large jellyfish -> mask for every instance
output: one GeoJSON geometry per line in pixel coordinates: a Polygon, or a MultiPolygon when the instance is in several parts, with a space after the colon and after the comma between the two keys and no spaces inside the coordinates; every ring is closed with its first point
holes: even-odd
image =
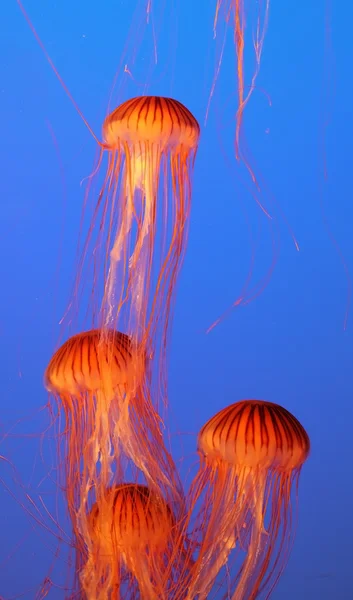
{"type": "Polygon", "coordinates": [[[291,493],[293,488],[297,492],[298,479],[302,466],[309,454],[310,444],[308,435],[297,419],[283,407],[273,403],[256,400],[244,400],[224,408],[204,425],[198,436],[198,449],[202,464],[190,490],[191,506],[201,502],[194,524],[193,536],[198,553],[187,598],[191,600],[198,594],[199,600],[207,598],[223,566],[228,563],[228,571],[232,572],[233,549],[244,554],[240,570],[228,583],[233,600],[254,600],[260,591],[266,591],[268,595],[276,584],[286,564],[293,539],[294,527],[291,510],[296,503],[296,495],[291,493]]]}
{"type": "Polygon", "coordinates": [[[130,460],[142,473],[151,489],[163,495],[175,510],[183,511],[183,492],[174,463],[163,442],[159,418],[148,395],[148,390],[142,390],[144,383],[145,361],[129,336],[111,330],[102,337],[100,330],[91,330],[74,336],[62,345],[52,358],[45,373],[45,385],[57,401],[57,408],[59,431],[59,461],[64,471],[64,483],[70,515],[76,537],[82,541],[87,539],[87,512],[92,496],[98,500],[112,482],[122,481],[130,460]]]}
{"type": "Polygon", "coordinates": [[[90,538],[87,550],[87,558],[80,575],[81,586],[86,595],[87,600],[105,600],[110,597],[118,600],[123,597],[153,600],[171,598],[173,589],[178,573],[173,567],[176,557],[183,553],[183,541],[179,534],[172,511],[164,500],[145,486],[129,483],[110,488],[100,502],[93,505],[88,517],[90,538]]]}
{"type": "MultiPolygon", "coordinates": [[[[101,327],[114,328],[119,317],[119,325],[141,343],[150,357],[154,355],[157,330],[161,332],[160,344],[161,356],[156,361],[160,368],[159,384],[163,383],[165,374],[164,363],[173,292],[186,247],[190,210],[192,172],[199,139],[199,125],[189,110],[176,100],[152,96],[145,96],[128,100],[109,115],[103,123],[103,151],[108,149],[108,165],[102,188],[99,195],[92,225],[99,224],[98,238],[94,251],[95,258],[100,261],[99,248],[103,246],[104,257],[103,282],[104,295],[101,310],[101,327]]],[[[89,246],[91,230],[84,253],[89,246]]]]}

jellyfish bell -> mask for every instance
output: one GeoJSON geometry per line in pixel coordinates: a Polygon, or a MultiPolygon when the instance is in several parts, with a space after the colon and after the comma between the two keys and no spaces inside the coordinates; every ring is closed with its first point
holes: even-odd
{"type": "Polygon", "coordinates": [[[50,393],[74,396],[87,393],[96,393],[103,389],[105,392],[113,394],[118,387],[123,389],[136,387],[138,379],[143,372],[145,359],[140,354],[137,347],[129,336],[118,331],[110,330],[103,335],[100,330],[90,330],[73,336],[66,341],[53,356],[45,372],[44,379],[44,386],[50,393]]]}
{"type": "Polygon", "coordinates": [[[274,403],[257,400],[248,400],[239,402],[224,409],[208,421],[201,430],[198,437],[198,450],[204,456],[206,461],[223,461],[230,464],[236,463],[238,470],[247,469],[276,469],[280,471],[299,469],[307,459],[310,448],[310,442],[307,434],[297,419],[286,409],[274,403]]]}
{"type": "Polygon", "coordinates": [[[88,600],[104,600],[109,597],[120,598],[122,593],[121,588],[126,574],[130,579],[130,584],[137,583],[141,598],[152,600],[169,597],[168,592],[173,584],[172,577],[171,559],[179,541],[176,534],[175,521],[171,510],[165,501],[146,486],[128,483],[109,488],[105,496],[91,508],[88,518],[90,539],[88,545],[87,563],[82,568],[80,576],[82,588],[88,600]]]}
{"type": "Polygon", "coordinates": [[[179,101],[171,98],[154,96],[142,96],[128,100],[116,108],[105,120],[103,126],[103,136],[105,148],[112,150],[121,148],[121,144],[141,145],[141,151],[144,145],[153,145],[161,151],[184,148],[190,150],[197,148],[200,129],[196,120],[188,109],[179,101]]]}
{"type": "Polygon", "coordinates": [[[292,491],[297,485],[301,469],[310,452],[310,441],[305,429],[291,413],[277,404],[256,400],[245,400],[226,407],[210,419],[202,428],[198,437],[198,449],[201,459],[200,469],[191,492],[191,504],[195,504],[203,492],[202,520],[204,524],[199,553],[194,565],[207,564],[208,568],[202,570],[196,566],[187,597],[191,599],[196,591],[200,594],[199,598],[206,598],[221,570],[229,560],[233,550],[247,550],[238,574],[232,578],[232,600],[254,600],[259,592],[265,590],[268,594],[277,582],[286,564],[294,534],[292,511],[295,500],[292,496],[292,491]]]}
{"type": "Polygon", "coordinates": [[[100,543],[104,548],[103,552],[107,555],[113,555],[115,546],[125,551],[130,548],[139,549],[142,553],[148,545],[160,546],[162,550],[167,545],[169,537],[174,525],[172,512],[165,502],[156,494],[152,492],[147,486],[133,483],[128,483],[115,486],[107,491],[105,498],[101,500],[100,504],[95,503],[89,514],[89,522],[91,538],[94,543],[100,543]],[[152,521],[149,532],[147,522],[149,517],[152,521]],[[109,518],[104,512],[104,508],[109,508],[109,518]],[[119,517],[125,512],[124,518],[119,517]]]}

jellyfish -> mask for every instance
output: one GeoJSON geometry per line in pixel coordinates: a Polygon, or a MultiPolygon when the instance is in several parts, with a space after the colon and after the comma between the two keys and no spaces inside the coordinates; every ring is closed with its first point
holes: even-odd
{"type": "Polygon", "coordinates": [[[157,331],[161,332],[160,339],[161,360],[156,357],[156,364],[160,365],[157,390],[164,390],[165,374],[165,356],[173,293],[186,247],[191,203],[191,180],[200,132],[198,123],[189,110],[176,100],[153,96],[144,96],[129,100],[121,105],[106,118],[103,125],[104,150],[108,150],[108,166],[98,201],[102,208],[101,228],[106,225],[104,295],[101,310],[103,328],[115,327],[124,305],[128,303],[126,331],[146,346],[146,353],[154,355],[156,348],[157,331]],[[160,251],[156,252],[157,242],[160,251]]]}
{"type": "Polygon", "coordinates": [[[190,491],[191,507],[200,503],[193,525],[193,535],[196,549],[196,540],[200,540],[197,545],[198,555],[195,561],[193,574],[186,597],[190,600],[198,595],[199,600],[207,598],[222,568],[227,564],[228,572],[232,572],[231,560],[245,552],[239,571],[228,583],[232,600],[254,600],[260,592],[266,591],[268,597],[285,567],[293,541],[294,529],[292,510],[296,503],[298,481],[302,466],[309,454],[310,444],[308,435],[297,419],[284,408],[274,403],[257,400],[244,400],[226,407],[209,420],[202,428],[198,437],[198,448],[201,464],[190,491]]]}
{"type": "MultiPolygon", "coordinates": [[[[157,277],[157,294],[166,294],[167,305],[171,298],[170,287],[175,281],[180,259],[185,249],[185,237],[190,209],[191,175],[199,137],[199,125],[191,113],[178,101],[168,98],[147,96],[132,99],[122,104],[105,119],[103,126],[104,149],[109,150],[108,167],[99,200],[104,202],[103,215],[110,214],[108,240],[112,247],[108,248],[110,261],[104,299],[104,321],[107,326],[114,324],[118,303],[115,299],[117,294],[117,271],[119,263],[124,257],[128,257],[128,275],[132,307],[138,331],[143,334],[145,330],[149,283],[148,276],[151,272],[159,204],[164,212],[161,226],[165,228],[161,238],[166,251],[160,261],[161,267],[157,277]],[[122,187],[118,207],[116,197],[119,181],[122,187]],[[132,226],[135,222],[136,228],[134,240],[131,245],[132,226]],[[163,193],[157,197],[163,179],[163,193]],[[170,204],[167,199],[170,191],[171,195],[170,204]],[[171,238],[167,243],[168,232],[171,238]],[[171,221],[167,227],[168,216],[171,221]]],[[[166,310],[162,299],[155,298],[152,311],[166,310]]],[[[152,318],[158,318],[155,313],[152,318]]]]}
{"type": "Polygon", "coordinates": [[[81,541],[87,539],[87,510],[93,494],[96,499],[106,492],[107,487],[114,481],[122,481],[130,462],[144,476],[151,489],[164,494],[175,510],[183,511],[183,490],[173,461],[164,444],[160,421],[146,390],[142,391],[146,359],[130,337],[122,333],[111,330],[102,336],[101,330],[92,330],[72,336],[54,354],[45,372],[45,386],[57,401],[59,418],[62,414],[65,419],[59,419],[59,462],[63,465],[65,489],[70,517],[72,521],[74,533],[81,541]]]}
{"type": "Polygon", "coordinates": [[[170,598],[177,574],[173,566],[178,555],[183,553],[183,541],[179,536],[172,510],[162,498],[145,486],[132,483],[126,483],[108,489],[105,496],[91,507],[88,518],[90,539],[88,544],[87,557],[80,574],[81,587],[87,600],[105,600],[110,597],[119,600],[125,596],[124,591],[128,592],[127,597],[153,600],[170,598]]]}

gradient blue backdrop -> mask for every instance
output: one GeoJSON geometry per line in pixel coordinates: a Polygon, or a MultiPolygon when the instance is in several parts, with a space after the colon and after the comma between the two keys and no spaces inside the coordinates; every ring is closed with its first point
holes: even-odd
{"type": "MultiPolygon", "coordinates": [[[[255,281],[259,280],[271,263],[271,236],[268,222],[254,203],[249,178],[232,157],[232,119],[235,100],[234,49],[229,31],[222,67],[196,163],[189,248],[179,284],[173,332],[170,371],[171,430],[175,439],[184,431],[183,452],[190,464],[194,459],[196,433],[205,420],[222,407],[243,398],[264,398],[284,405],[300,419],[311,437],[312,454],[301,476],[299,526],[291,560],[273,596],[273,600],[351,600],[353,596],[353,428],[353,314],[343,332],[348,287],[343,265],[324,225],[322,202],[327,220],[351,271],[353,267],[352,172],[353,107],[351,29],[353,11],[349,2],[333,3],[331,16],[321,2],[282,3],[272,0],[258,87],[245,113],[245,128],[252,164],[277,202],[287,218],[302,249],[297,252],[285,223],[279,218],[281,244],[279,260],[266,291],[250,304],[235,310],[208,336],[203,331],[239,294],[249,269],[250,252],[249,233],[244,211],[255,231],[261,222],[262,240],[256,260],[255,281]],[[324,179],[324,146],[327,160],[327,180],[324,179]]],[[[43,371],[59,336],[59,324],[70,291],[83,195],[80,182],[92,169],[96,146],[52,72],[14,0],[7,0],[0,8],[1,222],[0,245],[1,425],[0,454],[13,461],[25,485],[37,498],[44,472],[40,454],[40,438],[26,435],[44,429],[48,416],[39,410],[48,401],[42,385],[43,371]]],[[[115,101],[144,92],[141,82],[149,81],[148,93],[174,96],[188,106],[202,124],[222,33],[213,40],[214,0],[171,0],[154,2],[155,29],[164,5],[163,27],[157,37],[158,62],[151,74],[152,24],[146,28],[135,65],[131,61],[139,36],[128,31],[136,3],[132,0],[79,1],[25,0],[25,6],[63,78],[94,130],[99,134],[113,78],[121,60],[115,101]],[[132,74],[122,73],[125,63],[132,74]]],[[[0,594],[8,600],[31,588],[23,598],[32,598],[54,561],[55,543],[29,520],[10,493],[18,491],[10,465],[2,461],[0,495],[0,594]]],[[[58,582],[64,583],[65,560],[54,567],[58,582]]],[[[247,82],[254,62],[251,50],[246,58],[247,82]]],[[[52,588],[49,598],[63,598],[63,591],[52,588]]]]}

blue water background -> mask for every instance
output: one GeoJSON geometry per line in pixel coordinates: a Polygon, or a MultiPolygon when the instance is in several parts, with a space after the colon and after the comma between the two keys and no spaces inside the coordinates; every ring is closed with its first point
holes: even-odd
{"type": "MultiPolygon", "coordinates": [[[[153,23],[141,30],[142,2],[136,6],[135,29],[128,30],[135,11],[135,1],[109,0],[102,2],[27,0],[25,6],[47,49],[93,130],[99,135],[113,80],[118,68],[113,104],[144,92],[175,97],[188,106],[202,124],[202,137],[195,168],[190,235],[186,259],[178,285],[170,361],[170,425],[172,441],[185,457],[182,473],[195,459],[196,434],[203,423],[221,407],[244,398],[267,399],[284,405],[298,417],[309,433],[313,451],[302,473],[299,492],[300,509],[297,535],[290,562],[273,596],[273,600],[351,600],[353,596],[353,432],[353,312],[343,330],[349,289],[343,262],[331,237],[338,242],[348,270],[353,271],[352,167],[353,105],[351,27],[353,13],[350,3],[309,2],[287,3],[272,1],[257,87],[244,114],[244,129],[250,162],[261,183],[261,200],[273,214],[280,233],[280,256],[266,289],[251,303],[237,308],[207,336],[205,330],[239,296],[249,271],[251,256],[249,224],[254,234],[261,228],[261,239],[256,256],[253,283],[261,282],[272,262],[273,236],[269,222],[254,201],[252,182],[246,170],[234,160],[235,67],[231,28],[226,42],[221,70],[205,127],[205,114],[224,26],[213,39],[214,0],[153,1],[158,64],[154,64],[153,23]],[[297,251],[282,211],[301,248],[297,251]]],[[[97,147],[52,72],[14,0],[7,0],[0,8],[1,229],[0,236],[1,435],[0,454],[13,461],[27,487],[38,490],[43,470],[38,436],[28,436],[45,428],[47,396],[42,384],[43,372],[61,333],[59,324],[71,290],[84,189],[80,182],[91,172],[97,147]]],[[[18,493],[10,465],[1,461],[0,594],[7,599],[39,587],[54,560],[55,543],[31,522],[10,492],[18,493]]],[[[256,15],[249,0],[247,49],[245,63],[247,86],[255,63],[250,33],[256,15]]],[[[48,597],[61,599],[64,592],[53,588],[48,597]]],[[[35,598],[32,590],[24,598],[35,598]]]]}

